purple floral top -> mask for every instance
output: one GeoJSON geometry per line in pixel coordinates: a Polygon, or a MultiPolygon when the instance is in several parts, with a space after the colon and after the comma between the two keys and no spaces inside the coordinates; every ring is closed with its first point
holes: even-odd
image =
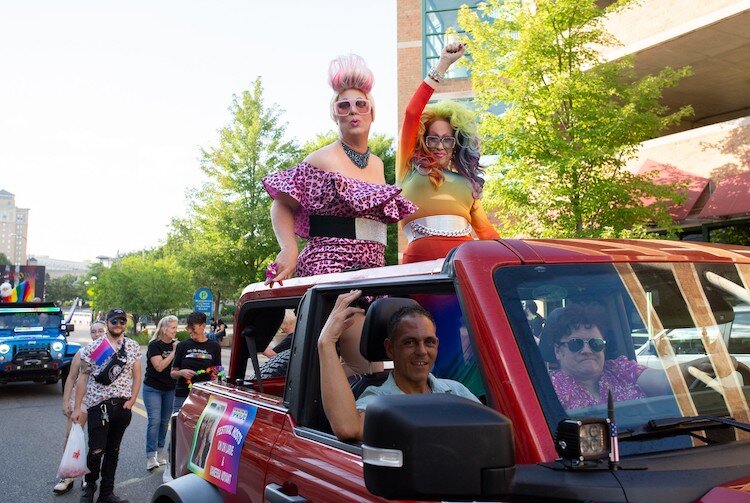
{"type": "Polygon", "coordinates": [[[264,187],[274,200],[281,193],[285,193],[300,203],[294,214],[295,233],[309,242],[298,258],[296,276],[305,276],[342,271],[354,268],[378,267],[385,265],[384,255],[385,247],[382,243],[341,238],[323,237],[309,237],[309,215],[322,215],[355,218],[367,218],[384,223],[394,223],[416,211],[417,207],[400,194],[401,188],[388,184],[373,184],[348,177],[336,172],[324,171],[308,163],[303,162],[293,168],[270,175],[263,179],[264,187]]]}
{"type": "Polygon", "coordinates": [[[607,391],[611,389],[614,401],[631,400],[647,396],[636,383],[646,367],[622,355],[614,360],[606,360],[599,381],[599,398],[594,398],[585,387],[577,383],[573,377],[561,371],[553,371],[550,375],[553,386],[564,408],[568,410],[604,404],[607,402],[607,391]]]}

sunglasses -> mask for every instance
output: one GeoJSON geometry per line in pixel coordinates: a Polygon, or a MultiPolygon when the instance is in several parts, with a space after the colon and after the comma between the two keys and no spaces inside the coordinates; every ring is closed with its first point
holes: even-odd
{"type": "Polygon", "coordinates": [[[109,320],[108,323],[112,325],[126,325],[126,320],[122,319],[112,319],[114,320],[109,320]]]}
{"type": "Polygon", "coordinates": [[[425,139],[425,143],[427,147],[433,149],[438,147],[441,144],[441,142],[445,149],[451,149],[455,146],[456,142],[456,138],[452,136],[446,136],[442,137],[434,136],[426,136],[425,139]]]}
{"type": "Polygon", "coordinates": [[[368,114],[371,110],[371,105],[368,99],[360,98],[353,98],[351,99],[342,99],[335,102],[335,113],[339,116],[345,116],[350,114],[351,110],[355,110],[356,114],[368,114]]]}
{"type": "Polygon", "coordinates": [[[572,352],[580,352],[583,348],[586,343],[591,351],[597,353],[603,351],[606,346],[606,340],[597,338],[588,339],[574,338],[567,340],[569,341],[557,343],[557,346],[567,346],[568,350],[572,352]]]}

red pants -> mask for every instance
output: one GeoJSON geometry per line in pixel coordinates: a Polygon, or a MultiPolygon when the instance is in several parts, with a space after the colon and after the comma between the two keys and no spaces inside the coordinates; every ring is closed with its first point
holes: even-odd
{"type": "Polygon", "coordinates": [[[451,249],[465,242],[474,239],[470,236],[452,237],[429,236],[412,241],[407,247],[403,255],[402,263],[410,263],[444,258],[451,249]]]}

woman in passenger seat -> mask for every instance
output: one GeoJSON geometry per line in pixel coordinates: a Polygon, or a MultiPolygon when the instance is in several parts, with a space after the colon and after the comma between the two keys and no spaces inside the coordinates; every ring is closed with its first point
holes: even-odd
{"type": "Polygon", "coordinates": [[[554,317],[550,316],[545,328],[544,336],[550,338],[559,369],[551,372],[550,377],[558,398],[566,410],[605,404],[610,390],[615,401],[631,400],[649,396],[666,394],[670,392],[669,383],[663,371],[646,367],[622,355],[613,360],[605,360],[605,350],[607,342],[602,333],[603,322],[600,314],[593,308],[588,309],[578,305],[571,305],[556,311],[554,317]]]}

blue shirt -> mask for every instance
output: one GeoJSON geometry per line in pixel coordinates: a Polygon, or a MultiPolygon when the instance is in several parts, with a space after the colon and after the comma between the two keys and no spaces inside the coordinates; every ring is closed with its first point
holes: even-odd
{"type": "MultiPolygon", "coordinates": [[[[397,386],[392,371],[385,382],[379,386],[368,386],[356,402],[356,407],[358,411],[364,411],[372,400],[379,396],[403,394],[405,393],[397,386]]],[[[482,403],[462,384],[454,380],[436,378],[431,372],[428,376],[428,385],[433,393],[449,393],[469,399],[478,403],[482,403]]]]}

